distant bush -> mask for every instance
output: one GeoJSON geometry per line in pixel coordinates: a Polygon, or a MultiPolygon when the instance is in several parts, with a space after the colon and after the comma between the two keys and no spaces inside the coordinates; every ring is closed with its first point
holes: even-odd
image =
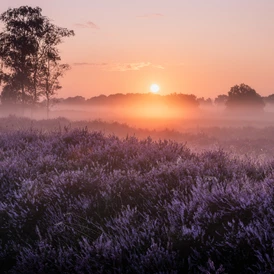
{"type": "Polygon", "coordinates": [[[119,138],[114,135],[106,136],[99,132],[85,129],[70,129],[66,126],[65,130],[47,132],[36,129],[2,132],[0,136],[0,273],[7,273],[267,273],[273,272],[274,213],[273,206],[274,185],[273,160],[261,162],[248,158],[244,160],[231,156],[223,150],[207,151],[195,154],[183,144],[172,141],[155,141],[151,138],[139,140],[135,137],[119,138]]]}
{"type": "Polygon", "coordinates": [[[243,84],[233,86],[228,93],[228,97],[226,103],[226,105],[229,110],[233,110],[239,112],[254,112],[263,111],[265,104],[262,97],[253,89],[249,86],[242,83],[243,84]]]}
{"type": "Polygon", "coordinates": [[[270,95],[263,98],[263,99],[266,104],[274,104],[274,94],[272,94],[270,95]]]}

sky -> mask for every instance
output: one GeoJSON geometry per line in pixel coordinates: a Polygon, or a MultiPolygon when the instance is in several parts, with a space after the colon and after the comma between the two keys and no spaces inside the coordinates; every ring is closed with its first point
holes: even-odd
{"type": "Polygon", "coordinates": [[[129,93],[147,93],[151,84],[155,83],[160,86],[160,94],[178,93],[193,94],[198,97],[213,98],[220,94],[227,94],[231,87],[237,84],[244,83],[255,89],[259,94],[266,96],[274,93],[274,0],[268,0],[121,0],[79,0],[75,1],[61,0],[0,0],[0,13],[5,12],[9,8],[15,8],[23,5],[38,6],[42,8],[42,14],[51,19],[53,23],[59,26],[74,30],[76,36],[65,39],[59,47],[61,54],[62,62],[70,64],[71,68],[61,80],[63,88],[58,91],[58,97],[82,96],[88,99],[102,94],[129,93]]]}

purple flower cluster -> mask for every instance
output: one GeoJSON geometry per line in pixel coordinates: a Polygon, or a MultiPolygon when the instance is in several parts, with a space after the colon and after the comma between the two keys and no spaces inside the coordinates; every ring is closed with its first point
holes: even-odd
{"type": "Polygon", "coordinates": [[[183,143],[164,140],[155,141],[151,138],[139,139],[135,137],[119,138],[114,135],[105,135],[97,131],[91,131],[86,128],[70,129],[66,126],[65,130],[40,130],[36,128],[2,131],[0,135],[0,273],[272,273],[274,269],[273,247],[274,243],[274,162],[272,158],[260,160],[249,157],[239,157],[220,149],[194,152],[183,143]]]}

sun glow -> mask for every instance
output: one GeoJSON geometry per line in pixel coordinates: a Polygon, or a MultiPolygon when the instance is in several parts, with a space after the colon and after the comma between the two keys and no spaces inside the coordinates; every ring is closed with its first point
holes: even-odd
{"type": "Polygon", "coordinates": [[[155,84],[152,84],[150,87],[150,91],[153,93],[158,93],[160,89],[159,85],[155,84]]]}

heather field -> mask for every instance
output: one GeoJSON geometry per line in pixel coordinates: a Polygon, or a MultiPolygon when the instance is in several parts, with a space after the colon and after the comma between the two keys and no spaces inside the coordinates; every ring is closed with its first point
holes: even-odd
{"type": "Polygon", "coordinates": [[[12,116],[0,119],[0,273],[139,273],[274,273],[274,127],[255,128],[251,127],[218,127],[177,131],[169,129],[159,131],[131,127],[125,124],[99,121],[70,121],[63,118],[38,121],[12,116]]]}

